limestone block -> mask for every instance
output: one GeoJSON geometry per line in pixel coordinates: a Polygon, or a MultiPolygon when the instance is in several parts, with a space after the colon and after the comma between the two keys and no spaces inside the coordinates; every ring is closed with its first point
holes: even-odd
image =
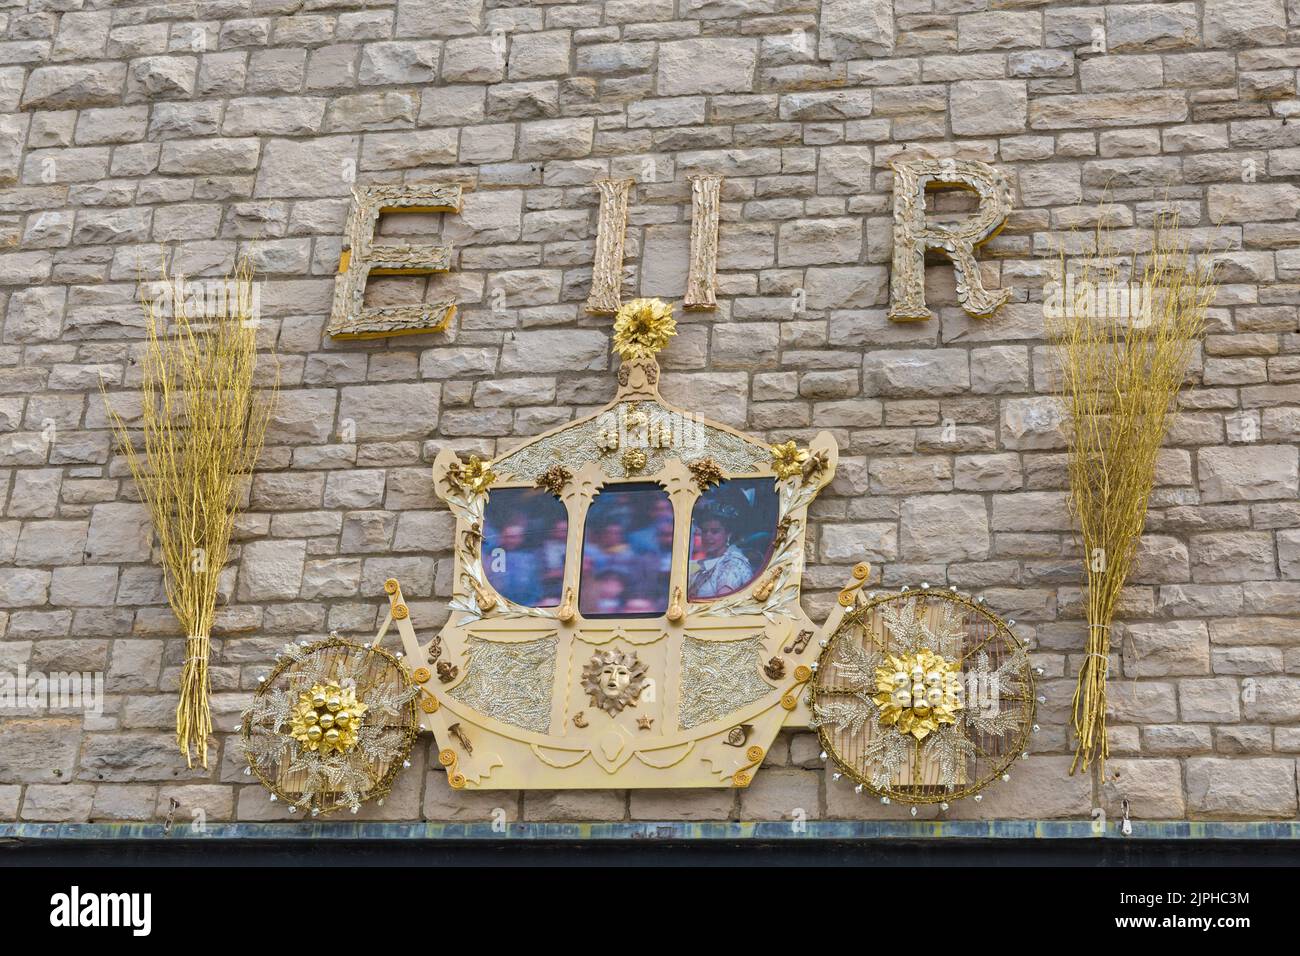
{"type": "Polygon", "coordinates": [[[900,551],[903,559],[914,561],[941,560],[982,560],[988,556],[990,544],[988,511],[983,498],[977,495],[955,494],[912,496],[903,502],[900,519],[900,551]]]}
{"type": "Polygon", "coordinates": [[[1277,498],[1294,499],[1300,491],[1300,452],[1295,445],[1256,445],[1252,446],[1226,446],[1197,449],[1197,460],[1202,502],[1250,501],[1277,498]]]}
{"type": "Polygon", "coordinates": [[[1186,784],[1190,816],[1202,819],[1248,819],[1293,817],[1297,809],[1295,760],[1273,758],[1231,759],[1195,757],[1188,759],[1186,767],[1186,784]]]}
{"type": "Polygon", "coordinates": [[[1027,122],[1028,100],[1025,81],[1016,80],[969,80],[952,85],[950,95],[950,118],[954,135],[962,136],[1018,133],[1024,131],[1027,122]]]}
{"type": "Polygon", "coordinates": [[[238,596],[241,601],[254,601],[297,598],[302,585],[306,548],[305,542],[298,540],[268,540],[251,542],[243,546],[240,558],[238,596]]]}
{"type": "Polygon", "coordinates": [[[704,93],[749,92],[753,86],[758,54],[758,43],[755,39],[709,37],[705,38],[668,41],[659,44],[656,90],[660,96],[671,96],[704,93]]]}
{"type": "Polygon", "coordinates": [[[87,107],[116,105],[123,96],[127,65],[119,62],[80,65],[41,66],[34,69],[28,79],[22,100],[22,109],[77,109],[87,107]]]}
{"type": "Polygon", "coordinates": [[[146,505],[126,502],[96,504],[92,510],[85,546],[86,560],[97,563],[132,563],[150,560],[152,529],[146,505]]]}

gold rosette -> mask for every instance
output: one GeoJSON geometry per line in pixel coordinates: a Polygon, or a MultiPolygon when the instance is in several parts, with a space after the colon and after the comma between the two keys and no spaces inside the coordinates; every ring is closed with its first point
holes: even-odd
{"type": "Polygon", "coordinates": [[[301,693],[290,720],[290,733],[304,749],[326,755],[332,752],[345,754],[357,747],[359,731],[367,706],[358,700],[352,687],[344,687],[334,681],[323,684],[316,684],[301,693]]]}
{"type": "Polygon", "coordinates": [[[920,649],[916,653],[900,656],[890,655],[876,670],[876,693],[873,699],[880,709],[880,725],[896,726],[899,731],[921,740],[944,725],[956,724],[958,711],[963,708],[963,689],[960,665],[958,661],[950,661],[928,649],[920,649]]]}
{"type": "Polygon", "coordinates": [[[655,298],[639,298],[627,302],[618,309],[614,325],[613,347],[623,360],[631,360],[651,358],[668,344],[669,338],[676,334],[676,325],[672,305],[655,298]]]}

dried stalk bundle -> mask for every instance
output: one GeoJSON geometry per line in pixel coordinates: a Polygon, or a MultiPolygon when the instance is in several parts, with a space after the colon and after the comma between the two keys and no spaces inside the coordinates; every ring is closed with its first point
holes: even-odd
{"type": "Polygon", "coordinates": [[[1151,252],[1122,258],[1114,253],[1104,211],[1099,209],[1094,258],[1068,265],[1062,252],[1060,309],[1046,309],[1048,333],[1060,364],[1060,398],[1069,448],[1070,506],[1083,538],[1088,598],[1086,651],[1074,693],[1072,723],[1076,741],[1071,773],[1106,759],[1106,686],[1111,624],[1144,527],[1160,449],[1175,402],[1205,328],[1206,310],[1217,291],[1213,268],[1196,264],[1175,217],[1157,223],[1151,252]]]}
{"type": "Polygon", "coordinates": [[[117,410],[108,405],[119,443],[154,524],[169,603],[187,637],[177,710],[177,743],[192,768],[195,754],[206,769],[208,739],[212,728],[209,704],[209,642],[221,573],[227,559],[235,519],[262,444],[278,381],[278,368],[268,387],[255,388],[257,322],[252,268],[242,259],[217,296],[196,296],[180,276],[166,286],[165,295],[153,294],[142,285],[148,340],[142,357],[141,416],[137,440],[117,410]]]}

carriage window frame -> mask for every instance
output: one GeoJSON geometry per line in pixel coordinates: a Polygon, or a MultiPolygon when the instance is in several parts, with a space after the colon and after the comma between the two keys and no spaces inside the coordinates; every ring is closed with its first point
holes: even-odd
{"type": "MultiPolygon", "coordinates": [[[[605,483],[593,497],[583,518],[580,539],[577,545],[577,611],[585,620],[623,620],[660,618],[666,614],[670,604],[674,572],[679,562],[676,546],[676,515],[671,496],[657,481],[643,481],[605,483]],[[672,537],[666,551],[666,568],[662,573],[662,595],[657,595],[656,608],[640,611],[593,611],[589,602],[584,600],[595,585],[595,575],[587,572],[588,543],[593,530],[592,515],[601,499],[607,495],[626,495],[644,493],[647,497],[667,504],[672,527],[672,537]]],[[[652,516],[645,525],[623,530],[625,535],[655,534],[654,526],[663,520],[652,516]]],[[[662,561],[665,555],[661,544],[641,552],[641,558],[662,561]]]]}
{"type": "MultiPolygon", "coordinates": [[[[483,539],[481,545],[481,563],[486,583],[499,595],[511,603],[522,607],[555,608],[561,606],[568,567],[568,544],[571,515],[563,502],[546,491],[528,486],[495,487],[489,491],[483,514],[483,539]],[[559,575],[553,593],[545,593],[544,584],[538,586],[544,591],[538,603],[520,599],[518,590],[513,593],[494,577],[498,572],[493,570],[496,557],[493,553],[492,529],[490,523],[494,501],[500,506],[509,506],[510,502],[503,502],[502,495],[525,497],[532,496],[550,500],[558,509],[554,517],[561,518],[564,531],[563,539],[559,543],[559,575]]],[[[545,549],[555,544],[548,532],[557,531],[561,524],[558,520],[544,528],[534,547],[545,571],[546,562],[545,549]]]]}
{"type": "MultiPolygon", "coordinates": [[[[766,572],[775,554],[779,508],[779,498],[771,478],[736,477],[725,480],[700,494],[692,504],[686,547],[686,581],[687,600],[694,604],[707,604],[733,596],[754,585],[766,572]],[[722,593],[700,596],[695,586],[696,519],[700,508],[718,500],[717,496],[730,487],[743,495],[746,488],[752,487],[756,494],[770,495],[772,524],[762,529],[768,538],[760,560],[752,562],[749,555],[743,554],[743,548],[736,546],[751,568],[751,574],[743,583],[722,593]]],[[[738,515],[735,519],[738,525],[744,521],[744,515],[738,515]]],[[[758,508],[757,499],[749,507],[758,508]]],[[[729,539],[728,546],[736,544],[729,539]]]]}

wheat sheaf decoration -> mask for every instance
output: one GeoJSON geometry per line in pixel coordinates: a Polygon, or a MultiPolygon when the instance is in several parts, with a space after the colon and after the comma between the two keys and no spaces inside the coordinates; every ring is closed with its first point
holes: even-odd
{"type": "Polygon", "coordinates": [[[146,319],[138,421],[128,421],[110,394],[103,395],[120,448],[152,520],[168,601],[186,638],[176,717],[177,744],[191,768],[196,758],[206,769],[212,724],[209,703],[210,641],[221,573],[227,560],[234,524],[261,448],[278,387],[278,364],[271,355],[269,371],[258,376],[259,297],[249,260],[241,258],[232,274],[223,279],[187,280],[178,276],[159,283],[141,282],[141,297],[146,319]]]}
{"type": "Polygon", "coordinates": [[[1156,477],[1157,459],[1183,386],[1206,328],[1206,312],[1216,295],[1217,281],[1210,256],[1197,261],[1175,215],[1157,218],[1151,250],[1138,255],[1119,256],[1104,205],[1098,209],[1093,241],[1073,245],[1090,250],[1087,258],[1067,261],[1062,253],[1058,289],[1045,308],[1046,327],[1060,367],[1058,395],[1068,450],[1069,505],[1081,535],[1087,588],[1087,639],[1072,705],[1072,728],[1076,741],[1071,773],[1107,759],[1106,697],[1111,627],[1121,593],[1131,571],[1156,477]]]}

